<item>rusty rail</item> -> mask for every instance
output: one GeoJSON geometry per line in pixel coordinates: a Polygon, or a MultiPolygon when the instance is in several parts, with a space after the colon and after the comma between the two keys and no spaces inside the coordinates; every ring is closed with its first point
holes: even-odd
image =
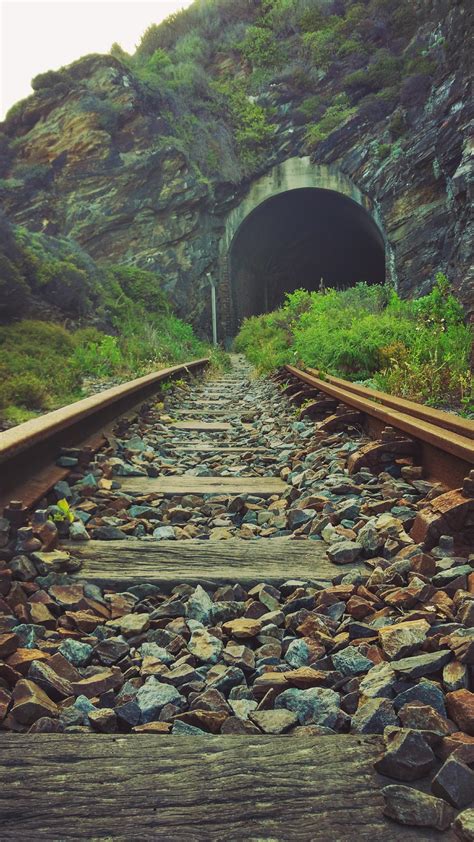
{"type": "Polygon", "coordinates": [[[303,383],[362,413],[366,420],[369,433],[375,437],[380,434],[385,426],[390,426],[418,442],[421,457],[427,476],[441,481],[450,488],[460,487],[474,464],[474,422],[443,411],[437,410],[380,392],[362,387],[331,376],[323,380],[312,370],[302,371],[290,365],[285,365],[284,370],[303,383]]]}
{"type": "Polygon", "coordinates": [[[97,449],[103,439],[101,432],[108,424],[146,400],[156,392],[161,382],[205,367],[209,362],[207,357],[171,367],[130,381],[28,421],[0,434],[0,512],[10,499],[21,497],[27,505],[32,505],[56,482],[68,473],[54,466],[61,448],[79,447],[97,449]]]}

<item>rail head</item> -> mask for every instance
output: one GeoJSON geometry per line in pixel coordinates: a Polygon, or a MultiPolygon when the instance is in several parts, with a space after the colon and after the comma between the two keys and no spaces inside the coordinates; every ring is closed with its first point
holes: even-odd
{"type": "Polygon", "coordinates": [[[130,398],[131,406],[140,401],[140,395],[161,382],[178,374],[185,374],[205,367],[209,362],[209,358],[203,358],[166,368],[111,388],[30,420],[1,433],[0,434],[0,466],[21,453],[49,439],[101,411],[130,398]]]}
{"type": "MultiPolygon", "coordinates": [[[[432,408],[414,401],[373,389],[333,376],[326,375],[324,381],[383,405],[391,407],[407,414],[441,426],[446,429],[474,440],[474,421],[446,411],[432,408]]],[[[315,377],[322,379],[318,370],[309,367],[304,370],[315,377]]]]}
{"type": "MultiPolygon", "coordinates": [[[[338,381],[345,386],[335,385],[330,381],[323,380],[309,373],[298,369],[290,365],[286,365],[285,369],[290,374],[305,383],[327,394],[341,402],[400,430],[409,436],[433,446],[464,461],[470,465],[474,465],[474,443],[469,434],[472,422],[468,422],[467,427],[468,432],[464,434],[453,432],[450,428],[443,424],[442,416],[451,414],[437,411],[437,416],[428,421],[412,413],[404,412],[363,397],[346,387],[346,381],[338,381]]],[[[386,395],[387,399],[394,397],[386,395]]]]}

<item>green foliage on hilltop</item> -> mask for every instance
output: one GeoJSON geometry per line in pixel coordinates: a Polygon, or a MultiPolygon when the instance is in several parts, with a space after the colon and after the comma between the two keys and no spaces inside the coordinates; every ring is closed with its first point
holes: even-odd
{"type": "MultiPolygon", "coordinates": [[[[205,179],[216,176],[236,182],[256,171],[271,151],[274,127],[296,115],[308,152],[315,152],[349,116],[359,115],[370,121],[382,119],[399,107],[403,108],[403,134],[409,129],[413,113],[427,101],[436,67],[443,64],[445,42],[422,29],[427,10],[407,0],[201,0],[146,30],[135,52],[129,56],[117,43],[110,49],[115,71],[124,70],[139,99],[147,104],[150,115],[160,115],[159,135],[181,142],[183,150],[205,179]],[[320,107],[317,114],[312,113],[307,103],[318,97],[320,107]],[[196,129],[190,134],[186,128],[188,118],[196,120],[196,129]],[[348,102],[343,110],[336,102],[342,94],[348,102]]],[[[87,75],[102,58],[92,55],[66,68],[41,74],[33,81],[37,99],[49,102],[55,96],[74,91],[81,94],[80,109],[95,113],[97,127],[114,135],[130,117],[130,110],[123,102],[117,84],[117,100],[87,84],[87,75]]],[[[7,124],[21,126],[23,110],[31,108],[32,102],[24,101],[8,115],[7,124]]],[[[49,168],[40,176],[45,180],[52,177],[49,168]]]]}
{"type": "Polygon", "coordinates": [[[300,290],[287,295],[284,305],[279,310],[245,320],[235,341],[236,350],[243,353],[264,373],[284,364],[296,361],[324,372],[353,380],[362,380],[377,388],[434,405],[451,405],[473,411],[470,360],[473,339],[472,332],[465,324],[462,307],[451,293],[447,279],[440,272],[431,293],[415,301],[402,301],[392,289],[386,286],[361,284],[343,291],[329,290],[325,294],[300,290]]]}

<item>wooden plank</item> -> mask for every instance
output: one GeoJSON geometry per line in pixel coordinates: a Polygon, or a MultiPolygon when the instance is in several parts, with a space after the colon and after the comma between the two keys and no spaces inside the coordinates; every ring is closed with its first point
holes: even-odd
{"type": "Polygon", "coordinates": [[[164,476],[155,478],[141,477],[122,478],[121,483],[121,490],[126,493],[136,493],[144,495],[153,494],[161,494],[167,496],[190,494],[202,495],[206,494],[233,495],[247,493],[263,497],[268,497],[275,494],[282,495],[288,488],[287,484],[275,477],[197,477],[183,475],[179,476],[164,476]]]}
{"type": "Polygon", "coordinates": [[[173,411],[170,412],[172,418],[177,419],[181,416],[186,416],[198,418],[202,416],[212,416],[218,418],[239,417],[243,414],[245,414],[245,408],[239,407],[241,408],[235,408],[231,410],[213,409],[201,409],[203,408],[195,409],[185,409],[177,408],[173,411]]]}
{"type": "Polygon", "coordinates": [[[47,840],[113,840],[117,842],[158,839],[164,842],[236,842],[242,840],[258,842],[347,842],[355,838],[372,842],[412,842],[433,839],[433,830],[401,827],[384,819],[380,780],[371,766],[382,750],[382,737],[346,735],[320,737],[222,736],[47,734],[21,735],[3,733],[0,772],[0,835],[3,842],[47,840]]]}
{"type": "Polygon", "coordinates": [[[83,562],[83,566],[76,577],[110,587],[127,586],[141,582],[150,582],[161,585],[165,588],[182,582],[201,583],[205,582],[255,584],[261,582],[282,583],[290,578],[327,582],[340,573],[363,569],[363,565],[357,564],[338,566],[328,560],[325,543],[311,540],[295,540],[283,537],[244,540],[238,537],[220,541],[194,539],[177,541],[170,540],[152,541],[131,538],[117,541],[91,541],[84,543],[65,542],[62,546],[83,562]]]}
{"type": "Polygon", "coordinates": [[[191,431],[206,432],[225,432],[232,429],[232,425],[225,422],[207,422],[190,420],[188,421],[175,421],[168,425],[172,428],[191,431]]]}
{"type": "Polygon", "coordinates": [[[227,452],[245,453],[249,452],[253,453],[275,453],[281,451],[289,451],[296,448],[292,445],[279,443],[266,446],[255,446],[250,441],[247,446],[235,446],[228,444],[212,443],[208,441],[204,441],[190,436],[186,440],[189,444],[183,443],[183,444],[172,441],[165,441],[163,446],[170,450],[178,452],[182,451],[227,452]]]}

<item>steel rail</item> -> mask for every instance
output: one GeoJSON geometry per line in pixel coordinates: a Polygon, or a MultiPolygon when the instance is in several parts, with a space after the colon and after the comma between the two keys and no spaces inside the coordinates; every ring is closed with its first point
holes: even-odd
{"type": "Polygon", "coordinates": [[[474,462],[474,443],[472,439],[473,422],[455,418],[452,414],[433,410],[414,404],[418,412],[414,413],[412,402],[401,402],[391,396],[380,393],[373,395],[379,402],[361,395],[348,387],[354,385],[338,379],[339,386],[333,383],[334,378],[323,380],[311,373],[286,365],[285,370],[297,379],[374,419],[383,424],[391,426],[419,442],[432,466],[432,474],[452,487],[462,484],[462,478],[468,474],[474,462]],[[440,464],[436,465],[436,454],[448,454],[449,460],[441,459],[440,464]],[[453,419],[456,419],[456,429],[464,432],[452,431],[453,419]],[[403,406],[404,412],[392,407],[397,404],[403,406]],[[379,394],[386,399],[382,405],[379,394]],[[429,454],[426,448],[431,448],[429,454]]]}
{"type": "Polygon", "coordinates": [[[205,367],[209,362],[209,358],[201,358],[183,364],[172,366],[119,385],[23,423],[0,434],[0,510],[6,503],[8,494],[37,473],[54,464],[61,447],[85,446],[108,424],[153,395],[161,382],[205,367]]]}
{"type": "MultiPolygon", "coordinates": [[[[458,433],[463,436],[474,440],[474,421],[462,418],[452,413],[431,408],[425,405],[380,391],[366,387],[332,376],[324,376],[324,381],[368,399],[404,412],[409,415],[422,419],[430,423],[439,424],[443,429],[458,433]]],[[[309,367],[305,370],[318,379],[321,373],[317,370],[309,367]]]]}

